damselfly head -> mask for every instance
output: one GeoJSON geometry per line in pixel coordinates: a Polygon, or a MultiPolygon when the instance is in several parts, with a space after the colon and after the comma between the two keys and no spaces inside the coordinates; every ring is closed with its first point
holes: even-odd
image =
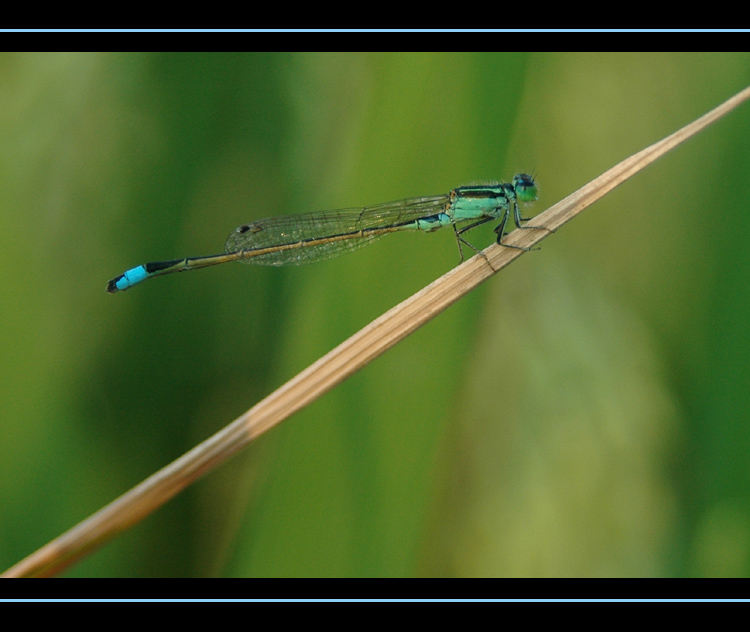
{"type": "Polygon", "coordinates": [[[518,200],[524,202],[530,202],[537,199],[538,188],[534,180],[533,176],[526,174],[516,174],[513,179],[513,186],[518,200]]]}

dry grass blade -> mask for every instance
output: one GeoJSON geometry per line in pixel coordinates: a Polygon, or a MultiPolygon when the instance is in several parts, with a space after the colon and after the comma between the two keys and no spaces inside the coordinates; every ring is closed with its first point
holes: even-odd
{"type": "MultiPolygon", "coordinates": [[[[211,469],[224,461],[257,437],[316,399],[391,347],[522,254],[523,250],[492,245],[479,255],[460,265],[374,321],[292,379],[222,430],[97,512],[5,572],[4,577],[49,576],[59,572],[105,541],[139,521],[211,469]]],[[[601,197],[669,151],[750,98],[749,87],[705,115],[666,138],[628,158],[536,217],[533,222],[554,231],[601,197]]],[[[550,235],[544,230],[515,230],[506,240],[508,244],[530,247],[550,235]]]]}

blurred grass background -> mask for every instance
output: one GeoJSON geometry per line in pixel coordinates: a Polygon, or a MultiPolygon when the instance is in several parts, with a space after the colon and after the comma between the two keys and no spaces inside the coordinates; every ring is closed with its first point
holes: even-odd
{"type": "MultiPolygon", "coordinates": [[[[153,280],[120,296],[104,293],[106,280],[141,262],[220,252],[227,234],[241,223],[268,216],[440,193],[462,184],[509,179],[518,171],[534,171],[541,187],[538,213],[612,165],[701,115],[750,83],[750,54],[163,54],[1,54],[0,86],[0,566],[7,568],[210,435],[354,332],[458,263],[451,231],[425,235],[395,235],[355,254],[312,266],[282,268],[230,265],[153,280]]],[[[744,576],[750,574],[750,333],[750,250],[745,243],[750,221],[750,109],[745,105],[623,186],[427,326],[132,529],[66,572],[68,576],[744,576]]],[[[489,225],[472,232],[472,243],[483,248],[494,236],[489,225]]]]}

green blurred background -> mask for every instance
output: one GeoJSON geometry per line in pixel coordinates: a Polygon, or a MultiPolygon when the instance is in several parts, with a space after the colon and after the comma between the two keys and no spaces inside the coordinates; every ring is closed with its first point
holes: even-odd
{"type": "MultiPolygon", "coordinates": [[[[7,568],[206,438],[376,317],[458,263],[453,234],[395,235],[355,254],[311,266],[279,268],[233,265],[156,279],[119,296],[104,293],[106,280],[141,262],[220,252],[228,232],[241,223],[268,216],[441,193],[461,184],[509,179],[518,171],[534,171],[541,186],[538,213],[620,160],[669,134],[750,84],[749,54],[4,54],[0,55],[0,567],[7,568]]],[[[133,528],[67,571],[72,576],[742,576],[750,574],[750,248],[750,105],[745,105],[625,184],[428,325],[133,528]]],[[[484,247],[494,238],[490,225],[472,231],[472,243],[484,247]]]]}

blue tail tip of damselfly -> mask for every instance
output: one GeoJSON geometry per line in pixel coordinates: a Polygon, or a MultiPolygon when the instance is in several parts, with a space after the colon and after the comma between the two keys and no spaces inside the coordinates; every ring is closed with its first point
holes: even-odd
{"type": "Polygon", "coordinates": [[[119,275],[119,276],[112,279],[107,282],[106,291],[109,293],[115,293],[121,290],[120,289],[117,284],[123,279],[123,275],[119,275]]]}
{"type": "Polygon", "coordinates": [[[110,293],[115,293],[119,291],[124,291],[137,284],[149,277],[149,272],[146,266],[141,265],[126,271],[125,273],[124,273],[108,281],[106,291],[110,293]]]}

